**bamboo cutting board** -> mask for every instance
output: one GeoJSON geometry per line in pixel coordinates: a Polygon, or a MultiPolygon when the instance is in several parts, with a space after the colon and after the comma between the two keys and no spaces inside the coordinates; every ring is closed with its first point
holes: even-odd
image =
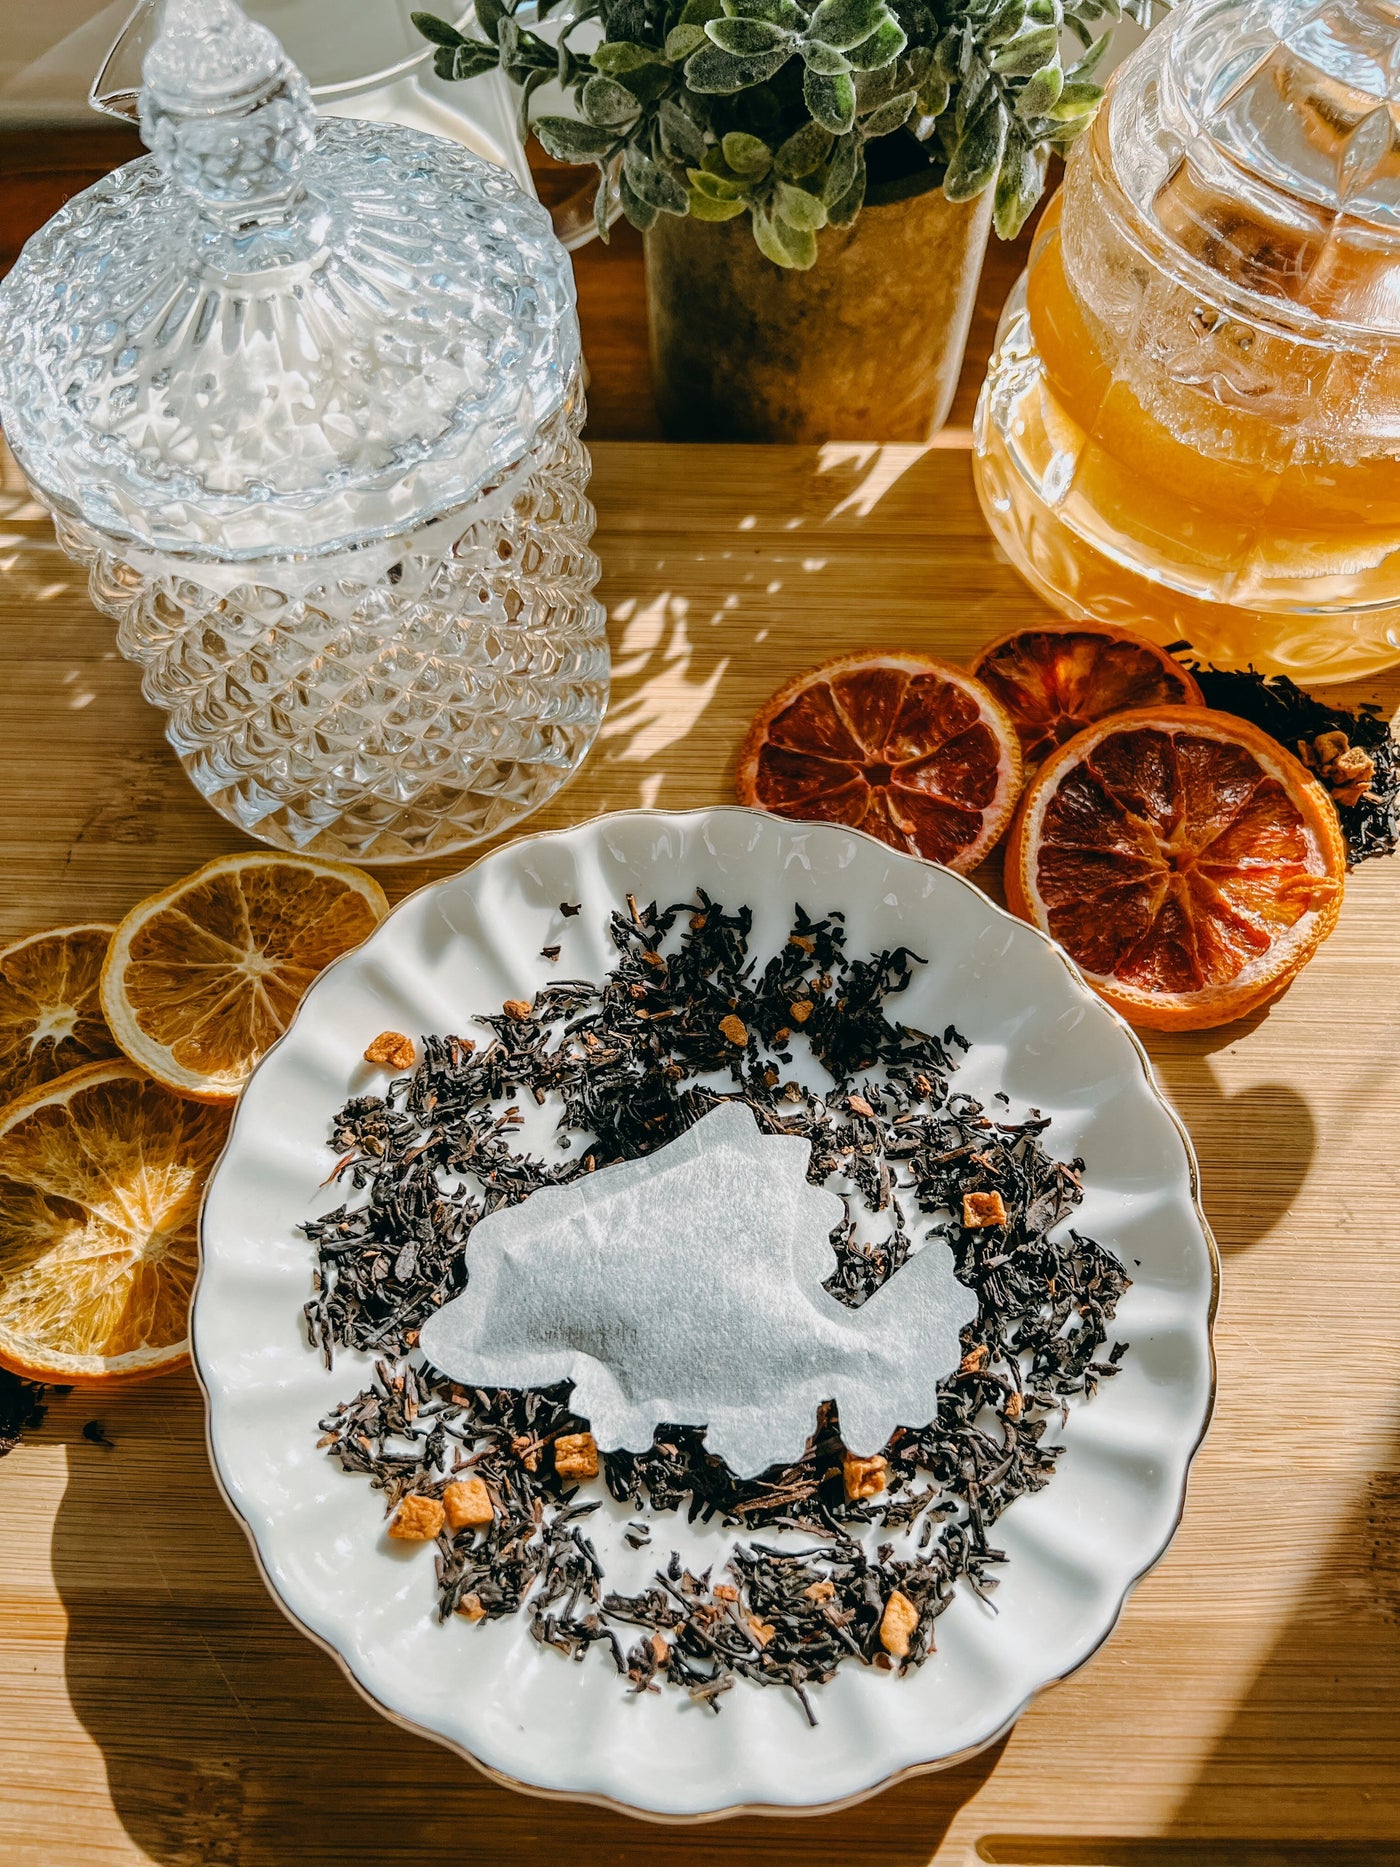
{"type": "MultiPolygon", "coordinates": [[[[1275,1009],[1224,1032],[1148,1040],[1161,1076],[1193,1131],[1223,1262],[1219,1402],[1177,1540],[1095,1660],[1035,1704],[1005,1742],[963,1769],[915,1780],[840,1815],[663,1831],[596,1809],[527,1800],[379,1718],[271,1603],[207,1469],[200,1402],[188,1374],[118,1397],[57,1398],[43,1427],[0,1464],[0,1860],[8,1867],[411,1867],[431,1861],[634,1867],[662,1858],[689,1867],[1006,1863],[1008,1867],[1344,1867],[1400,1864],[1400,1075],[1400,863],[1380,861],[1353,875],[1340,930],[1275,1009]],[[82,1437],[96,1418],[112,1446],[82,1437]]],[[[871,646],[917,646],[959,658],[1038,607],[989,545],[971,492],[965,428],[927,448],[707,449],[612,443],[595,448],[600,551],[617,668],[613,705],[590,763],[532,828],[637,804],[684,807],[728,800],[732,758],[752,710],[783,678],[826,655],[871,646]]],[[[139,897],[243,840],[194,795],[76,575],[8,462],[0,513],[0,936],[122,913],[139,897]]],[[[395,897],[454,864],[387,872],[395,897]]],[[[1400,682],[1367,690],[1395,708],[1400,682]]]]}

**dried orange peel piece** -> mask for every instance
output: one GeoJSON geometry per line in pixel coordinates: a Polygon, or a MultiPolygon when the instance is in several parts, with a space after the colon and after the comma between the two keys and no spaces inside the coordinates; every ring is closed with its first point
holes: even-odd
{"type": "Polygon", "coordinates": [[[1146,706],[1204,706],[1203,694],[1193,676],[1160,647],[1129,630],[1105,623],[1051,621],[1006,635],[980,651],[972,670],[1003,704],[1014,720],[1028,767],[1034,767],[1084,728],[1111,715],[1146,706]]]}
{"type": "Polygon", "coordinates": [[[890,653],[843,657],[800,675],[773,695],[754,720],[740,754],[735,784],[739,800],[788,818],[842,824],[866,831],[895,848],[965,872],[976,866],[1000,838],[1014,811],[1023,769],[1015,728],[1003,705],[967,671],[927,655],[890,653]]]}
{"type": "Polygon", "coordinates": [[[0,1106],[32,1088],[89,1063],[121,1054],[105,1023],[99,1000],[101,969],[114,928],[108,924],[94,923],[56,929],[28,936],[0,950],[0,1106]]]}
{"type": "Polygon", "coordinates": [[[197,1099],[224,1101],[235,1098],[256,1063],[286,1028],[305,990],[325,966],[367,937],[388,909],[383,890],[370,877],[348,865],[280,854],[247,853],[222,857],[133,909],[116,930],[102,974],[101,1005],[121,1050],[167,1087],[197,1099]]]}
{"type": "Polygon", "coordinates": [[[225,1142],[230,1111],[175,1096],[127,1060],[90,1065],[30,1092],[0,1113],[0,1365],[29,1379],[52,1382],[128,1379],[159,1374],[188,1360],[188,1310],[198,1262],[198,1216],[204,1183],[225,1142]]]}
{"type": "Polygon", "coordinates": [[[1201,708],[1136,709],[1089,727],[1049,759],[1027,789],[1006,850],[1007,900],[1013,911],[1058,939],[1102,997],[1133,1023],[1157,1029],[1210,1028],[1248,1014],[1284,988],[1336,925],[1345,886],[1345,845],[1335,809],[1318,782],[1270,736],[1245,721],[1201,708]]]}

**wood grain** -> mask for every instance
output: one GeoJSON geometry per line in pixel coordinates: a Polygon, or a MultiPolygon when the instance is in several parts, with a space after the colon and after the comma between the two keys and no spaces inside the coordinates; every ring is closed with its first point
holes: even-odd
{"type": "MultiPolygon", "coordinates": [[[[1112,1641],[1080,1674],[1036,1703],[1001,1747],[959,1771],[903,1784],[862,1808],[808,1822],[745,1820],[665,1835],[620,1816],[517,1797],[380,1719],[270,1602],[207,1470],[199,1399],[187,1375],[113,1398],[69,1394],[0,1470],[0,1859],[9,1867],[188,1866],[410,1867],[432,1858],[635,1867],[660,1857],[698,1867],[745,1861],[890,1867],[978,1860],[1102,1867],[1265,1867],[1400,1861],[1400,1189],[1395,1143],[1400,967],[1400,868],[1382,861],[1353,875],[1340,931],[1274,1009],[1226,1032],[1150,1041],[1158,1069],[1194,1134],[1224,1262],[1218,1415],[1195,1470],[1184,1524],[1164,1564],[1138,1588],[1112,1641]],[[90,1417],[107,1426],[111,1450],[81,1437],[90,1417]]],[[[987,542],[956,433],[934,448],[785,450],[601,444],[594,450],[599,539],[618,679],[600,745],[575,783],[536,820],[540,829],[627,804],[695,805],[727,799],[733,753],[753,707],[787,675],[830,652],[893,643],[962,656],[1037,606],[987,542]]],[[[242,840],[197,799],[163,741],[158,720],[10,466],[0,514],[0,934],[121,912],[139,896],[242,840]]],[[[395,896],[452,864],[386,872],[395,896]]]]}
{"type": "MultiPolygon", "coordinates": [[[[1396,1164],[1400,869],[1378,862],[1353,876],[1340,931],[1274,1009],[1226,1032],[1149,1041],[1159,1071],[1194,1134],[1224,1263],[1218,1408],[1173,1550],[1135,1594],[1113,1639],[1080,1674],[1036,1703],[1005,1743],[964,1769],[907,1783],[844,1815],[673,1831],[513,1795],[381,1719],[272,1605],[208,1472],[199,1399],[188,1375],[112,1398],[70,1393],[0,1469],[0,1859],[9,1867],[291,1867],[410,1867],[430,1859],[636,1867],[660,1857],[694,1867],[761,1860],[776,1867],[899,1867],[982,1860],[1031,1867],[1393,1867],[1400,1854],[1400,1179],[1396,1164]],[[114,1444],[106,1449],[81,1435],[97,1416],[114,1444]]],[[[616,664],[613,706],[588,767],[535,822],[542,829],[627,805],[692,806],[729,799],[731,760],[752,710],[787,675],[829,653],[910,643],[959,658],[1038,607],[988,543],[969,485],[967,422],[998,309],[1024,251],[993,247],[953,423],[934,447],[795,450],[616,445],[656,433],[645,361],[641,245],[625,228],[576,262],[589,367],[600,551],[616,664]]],[[[0,938],[70,919],[118,916],[140,896],[243,840],[196,799],[101,619],[7,459],[0,468],[0,938]]],[[[0,145],[0,265],[63,198],[133,152],[118,133],[0,145]]],[[[454,865],[388,871],[394,896],[454,865]]]]}

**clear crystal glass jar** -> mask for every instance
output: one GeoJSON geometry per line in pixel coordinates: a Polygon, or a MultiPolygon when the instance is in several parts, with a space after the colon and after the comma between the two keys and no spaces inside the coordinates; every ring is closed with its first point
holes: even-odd
{"type": "Polygon", "coordinates": [[[316,117],[303,80],[271,34],[227,0],[167,0],[162,33],[145,60],[141,126],[151,152],[73,200],[31,240],[0,292],[0,415],[9,443],[70,554],[88,566],[93,600],[117,621],[120,650],[143,667],[145,694],[168,713],[167,736],[204,797],[253,836],[282,847],[371,862],[426,857],[482,840],[538,807],[587,754],[607,700],[608,660],[591,538],[577,323],[570,266],[543,210],[504,172],[448,142],[396,126],[316,117]]]}
{"type": "Polygon", "coordinates": [[[1027,580],[1066,613],[1125,623],[1226,666],[1255,665],[1317,682],[1370,673],[1400,660],[1400,4],[1383,0],[1196,0],[1174,12],[1115,74],[1095,125],[1070,156],[1064,188],[1041,222],[1027,273],[1008,304],[976,420],[976,482],[993,532],[1027,580]]]}

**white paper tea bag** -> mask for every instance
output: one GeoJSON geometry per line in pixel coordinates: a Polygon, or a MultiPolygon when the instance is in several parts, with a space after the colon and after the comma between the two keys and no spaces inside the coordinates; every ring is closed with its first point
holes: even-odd
{"type": "Polygon", "coordinates": [[[573,1408],[587,1418],[602,1449],[644,1450],[660,1422],[707,1426],[706,1445],[743,1478],[800,1457],[822,1400],[837,1401],[844,1442],[855,1453],[877,1452],[897,1425],[920,1425],[936,1416],[938,1384],[959,1364],[959,1330],[976,1315],[976,1296],[954,1276],[952,1254],[940,1240],[929,1240],[860,1310],[847,1309],[821,1287],[834,1265],[829,1233],[845,1217],[841,1200],[806,1180],[811,1145],[801,1136],[764,1134],[746,1104],[727,1101],[651,1156],[611,1166],[487,1215],[470,1234],[468,1289],[425,1322],[419,1342],[428,1360],[459,1383],[520,1388],[574,1381],[573,1408]]]}

